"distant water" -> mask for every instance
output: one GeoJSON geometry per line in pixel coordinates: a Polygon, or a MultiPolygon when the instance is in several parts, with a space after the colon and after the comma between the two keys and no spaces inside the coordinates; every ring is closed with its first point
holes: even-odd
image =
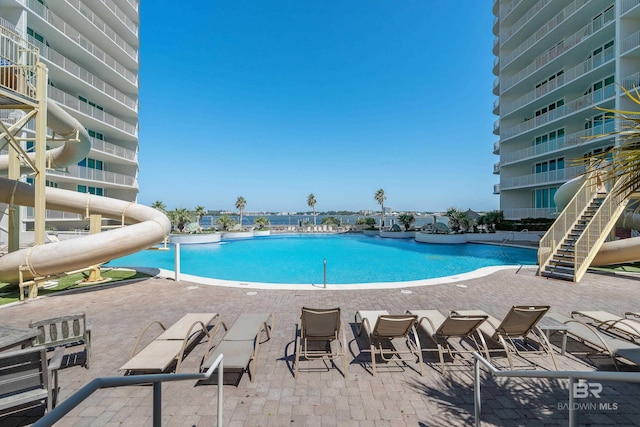
{"type": "MultiPolygon", "coordinates": [[[[267,215],[271,225],[278,226],[298,226],[307,222],[313,225],[313,215],[267,215]]],[[[374,217],[378,225],[380,218],[379,214],[375,216],[359,215],[317,215],[316,222],[318,225],[322,223],[322,219],[326,217],[332,216],[339,220],[344,225],[349,224],[354,225],[359,218],[374,217]]],[[[218,216],[205,216],[201,218],[200,223],[203,228],[211,228],[212,225],[217,223],[218,216]]],[[[413,226],[420,227],[426,224],[431,224],[433,220],[433,216],[428,216],[416,216],[416,221],[413,226]]],[[[254,219],[258,216],[251,216],[243,215],[242,222],[246,227],[254,224],[254,219]]],[[[397,216],[389,216],[385,215],[385,221],[386,225],[391,225],[398,222],[397,216]]],[[[437,222],[448,223],[448,218],[444,217],[437,217],[437,222]]],[[[239,215],[231,215],[238,223],[239,215]]]]}

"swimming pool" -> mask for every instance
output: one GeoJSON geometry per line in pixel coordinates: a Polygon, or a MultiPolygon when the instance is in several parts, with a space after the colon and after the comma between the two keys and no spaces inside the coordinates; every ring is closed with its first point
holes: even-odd
{"type": "MultiPolygon", "coordinates": [[[[531,249],[478,244],[443,245],[419,243],[409,239],[388,239],[359,235],[281,235],[208,244],[181,245],[180,250],[181,273],[209,278],[247,282],[257,282],[287,284],[322,284],[324,280],[324,262],[326,258],[326,284],[353,284],[379,282],[400,282],[434,278],[470,272],[487,266],[522,265],[534,265],[536,261],[536,251],[531,249]]],[[[170,251],[143,251],[111,261],[107,266],[152,267],[174,271],[174,251],[172,245],[170,251]]]]}

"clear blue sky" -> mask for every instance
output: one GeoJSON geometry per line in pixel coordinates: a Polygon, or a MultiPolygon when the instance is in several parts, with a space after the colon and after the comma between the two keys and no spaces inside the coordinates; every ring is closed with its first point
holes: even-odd
{"type": "Polygon", "coordinates": [[[373,194],[381,187],[387,195],[386,205],[396,210],[441,211],[451,207],[481,211],[498,209],[498,197],[491,193],[499,178],[491,173],[498,157],[492,155],[493,135],[493,44],[491,3],[477,0],[248,1],[240,0],[187,2],[158,0],[141,2],[139,203],[148,205],[160,199],[169,208],[233,209],[238,195],[247,199],[246,211],[308,211],[307,195],[315,194],[317,211],[379,209],[373,194]]]}

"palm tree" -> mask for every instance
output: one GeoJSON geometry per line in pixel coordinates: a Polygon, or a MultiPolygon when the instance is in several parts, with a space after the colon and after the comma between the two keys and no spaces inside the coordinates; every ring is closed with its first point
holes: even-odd
{"type": "Polygon", "coordinates": [[[166,205],[161,201],[155,201],[155,202],[151,204],[151,207],[160,211],[164,213],[166,213],[166,205]]]}
{"type": "Polygon", "coordinates": [[[312,193],[308,195],[307,202],[308,206],[312,208],[313,209],[314,225],[316,225],[316,211],[315,209],[316,201],[315,197],[313,193],[312,193]]]}
{"type": "Polygon", "coordinates": [[[217,221],[218,225],[220,225],[221,226],[223,230],[230,230],[235,224],[235,220],[228,215],[224,214],[219,217],[217,221]]]}
{"type": "MultiPolygon", "coordinates": [[[[586,158],[584,162],[597,164],[610,161],[612,167],[603,173],[603,178],[624,178],[628,180],[617,190],[621,194],[631,194],[640,189],[640,111],[627,111],[595,107],[597,109],[605,112],[605,117],[609,117],[618,121],[621,129],[605,134],[595,135],[590,138],[599,138],[606,136],[618,135],[621,142],[612,149],[586,158]]],[[[623,87],[621,87],[631,101],[640,105],[640,91],[636,87],[632,93],[623,87]]]]}
{"type": "Polygon", "coordinates": [[[449,226],[454,232],[463,231],[467,231],[473,224],[473,220],[468,214],[468,213],[455,208],[449,208],[446,213],[445,216],[449,218],[449,226]]]}
{"type": "Polygon", "coordinates": [[[187,209],[183,208],[177,208],[167,213],[173,225],[181,232],[182,232],[185,226],[188,222],[192,221],[190,213],[187,209]]]}
{"type": "Polygon", "coordinates": [[[410,226],[415,222],[415,217],[413,214],[409,213],[403,213],[405,214],[401,214],[398,218],[398,221],[405,227],[405,231],[409,231],[410,226]]]}
{"type": "Polygon", "coordinates": [[[205,215],[205,208],[202,206],[198,205],[195,209],[195,213],[198,225],[199,227],[201,218],[205,215]]]}
{"type": "Polygon", "coordinates": [[[381,230],[384,226],[384,201],[386,200],[386,196],[384,190],[381,188],[376,191],[374,198],[381,206],[381,230]]]}
{"type": "Polygon", "coordinates": [[[240,216],[240,220],[239,221],[241,227],[242,225],[242,217],[243,211],[246,205],[246,201],[243,196],[239,196],[236,201],[235,206],[239,211],[240,216]]]}
{"type": "Polygon", "coordinates": [[[258,230],[262,230],[266,228],[269,224],[269,221],[267,217],[263,216],[259,216],[259,217],[254,218],[254,223],[258,226],[258,230]]]}

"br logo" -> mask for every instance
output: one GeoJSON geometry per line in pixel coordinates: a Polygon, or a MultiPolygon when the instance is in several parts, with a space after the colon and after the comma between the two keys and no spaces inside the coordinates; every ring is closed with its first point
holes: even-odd
{"type": "Polygon", "coordinates": [[[603,386],[599,383],[595,382],[579,381],[573,384],[573,398],[586,398],[591,395],[596,398],[600,398],[600,393],[602,392],[603,386]]]}

